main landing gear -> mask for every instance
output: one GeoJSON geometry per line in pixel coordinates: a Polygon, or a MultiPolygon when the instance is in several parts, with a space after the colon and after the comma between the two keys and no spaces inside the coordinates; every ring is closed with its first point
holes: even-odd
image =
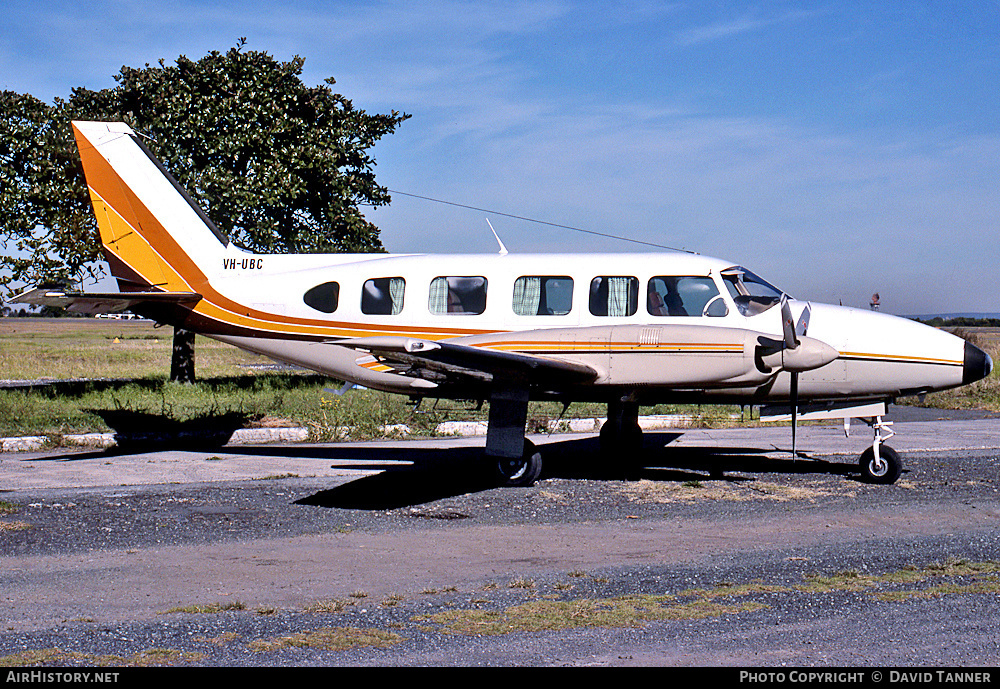
{"type": "Polygon", "coordinates": [[[486,450],[487,455],[496,459],[496,475],[500,485],[510,487],[524,487],[533,485],[540,475],[542,468],[542,459],[534,444],[524,437],[529,395],[527,389],[519,388],[498,388],[491,393],[490,400],[486,450]]]}
{"type": "MultiPolygon", "coordinates": [[[[495,389],[490,395],[489,422],[487,433],[486,454],[495,460],[496,476],[500,485],[511,487],[524,487],[533,485],[542,473],[542,457],[535,445],[524,437],[529,393],[522,389],[495,389]]],[[[608,403],[608,420],[600,430],[601,468],[611,465],[622,470],[626,479],[633,480],[638,478],[642,468],[641,455],[643,436],[638,421],[639,406],[637,402],[617,399],[608,403]]]]}

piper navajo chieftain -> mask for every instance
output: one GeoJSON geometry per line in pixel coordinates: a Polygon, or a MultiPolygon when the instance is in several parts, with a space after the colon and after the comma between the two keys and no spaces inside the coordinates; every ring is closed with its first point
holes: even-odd
{"type": "Polygon", "coordinates": [[[961,386],[988,376],[993,363],[983,350],[938,329],[882,313],[796,301],[743,267],[725,261],[687,253],[497,255],[256,255],[231,244],[128,127],[123,123],[74,122],[74,130],[107,261],[121,292],[99,294],[35,289],[18,296],[17,302],[63,306],[88,313],[128,309],[163,323],[180,326],[233,345],[359,385],[409,396],[490,401],[486,453],[495,459],[502,484],[531,485],[541,472],[541,454],[524,435],[529,400],[606,402],[609,416],[600,433],[601,446],[621,457],[635,456],[640,446],[639,406],[665,402],[783,405],[790,410],[793,442],[797,420],[816,418],[865,418],[874,429],[874,441],[861,457],[861,472],[870,482],[893,483],[902,471],[899,456],[882,442],[893,434],[882,419],[892,398],[961,386]]]}

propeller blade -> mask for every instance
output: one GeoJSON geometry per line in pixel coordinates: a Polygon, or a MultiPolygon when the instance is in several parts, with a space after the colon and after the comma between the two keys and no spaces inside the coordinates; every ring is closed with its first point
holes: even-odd
{"type": "Polygon", "coordinates": [[[805,307],[801,313],[796,325],[795,332],[798,337],[805,337],[807,334],[808,327],[811,316],[811,303],[807,303],[805,307]]]}
{"type": "Polygon", "coordinates": [[[782,326],[784,342],[787,349],[794,349],[799,346],[799,341],[796,336],[794,319],[789,305],[787,296],[782,294],[780,302],[780,308],[782,320],[782,326]]]}
{"type": "Polygon", "coordinates": [[[792,450],[793,460],[796,456],[796,440],[797,418],[798,378],[799,374],[796,372],[791,372],[790,393],[791,421],[792,443],[792,450]]]}

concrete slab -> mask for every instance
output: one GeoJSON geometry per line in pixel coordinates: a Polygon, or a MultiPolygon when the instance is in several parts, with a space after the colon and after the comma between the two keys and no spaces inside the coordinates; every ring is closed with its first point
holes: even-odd
{"type": "MultiPolygon", "coordinates": [[[[0,491],[46,488],[117,486],[263,479],[283,475],[306,477],[358,477],[380,472],[388,466],[399,466],[421,450],[446,451],[462,448],[482,448],[483,437],[452,437],[446,438],[312,444],[298,443],[229,446],[213,450],[170,450],[128,453],[111,450],[66,450],[0,454],[0,491]]],[[[896,422],[892,428],[898,433],[888,443],[899,451],[1000,450],[1000,419],[896,422]]],[[[646,431],[646,448],[751,448],[758,454],[780,458],[790,456],[790,429],[786,425],[751,428],[705,429],[678,428],[646,431]]],[[[842,424],[800,426],[797,443],[799,452],[811,457],[859,455],[871,442],[871,429],[855,421],[850,437],[845,439],[842,424]]],[[[597,437],[595,433],[530,436],[537,445],[572,443],[597,437]]]]}

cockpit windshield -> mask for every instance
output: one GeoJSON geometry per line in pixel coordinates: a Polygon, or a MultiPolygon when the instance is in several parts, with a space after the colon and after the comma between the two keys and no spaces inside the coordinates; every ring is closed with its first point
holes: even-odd
{"type": "Polygon", "coordinates": [[[748,270],[740,266],[735,266],[721,272],[723,280],[739,310],[744,316],[753,316],[764,312],[774,305],[780,302],[782,292],[769,283],[748,270]]]}

